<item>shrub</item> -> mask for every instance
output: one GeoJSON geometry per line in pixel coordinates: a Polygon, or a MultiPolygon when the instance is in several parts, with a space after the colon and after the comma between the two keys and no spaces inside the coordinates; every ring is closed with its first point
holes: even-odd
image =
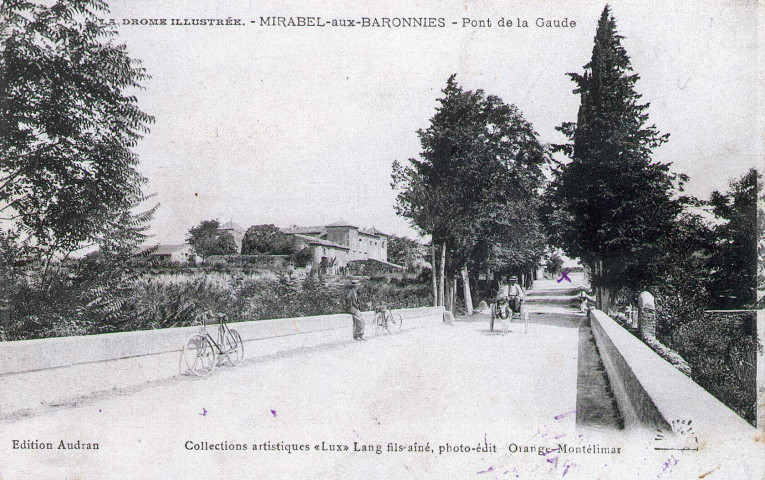
{"type": "Polygon", "coordinates": [[[290,255],[290,262],[296,266],[301,268],[306,266],[312,262],[313,256],[311,249],[309,247],[305,247],[290,255]]]}
{"type": "Polygon", "coordinates": [[[743,331],[739,322],[731,318],[711,318],[706,315],[681,325],[672,335],[671,342],[691,366],[695,381],[753,425],[756,417],[756,374],[754,366],[758,347],[756,336],[743,331]]]}
{"type": "MultiPolygon", "coordinates": [[[[0,336],[3,340],[12,340],[189,326],[196,322],[197,314],[205,310],[226,313],[231,321],[243,321],[343,313],[346,290],[340,285],[327,284],[320,279],[310,276],[302,280],[290,274],[283,274],[277,278],[240,279],[202,278],[177,282],[155,281],[150,277],[145,277],[127,287],[110,289],[107,309],[83,303],[87,295],[76,293],[87,289],[74,290],[69,286],[43,292],[27,287],[16,290],[9,322],[0,336]]],[[[430,285],[403,279],[388,281],[365,281],[359,289],[359,295],[363,308],[370,309],[380,303],[387,303],[392,309],[430,305],[430,285]]]]}

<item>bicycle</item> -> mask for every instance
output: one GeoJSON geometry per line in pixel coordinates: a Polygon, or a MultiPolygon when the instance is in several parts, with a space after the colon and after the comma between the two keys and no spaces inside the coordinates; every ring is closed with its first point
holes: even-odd
{"type": "Polygon", "coordinates": [[[209,376],[215,367],[227,362],[232,366],[238,366],[242,364],[244,359],[244,349],[241,337],[235,329],[230,329],[227,324],[227,315],[223,313],[215,314],[209,310],[197,315],[202,324],[199,332],[190,336],[184,345],[182,352],[182,361],[181,370],[185,362],[188,372],[196,376],[209,376]],[[208,317],[217,316],[218,320],[218,337],[216,341],[206,328],[208,317]]]}
{"type": "Polygon", "coordinates": [[[401,315],[388,309],[386,304],[381,304],[376,307],[374,320],[375,330],[375,336],[380,335],[384,330],[391,334],[391,330],[396,331],[401,331],[403,320],[401,315]]]}

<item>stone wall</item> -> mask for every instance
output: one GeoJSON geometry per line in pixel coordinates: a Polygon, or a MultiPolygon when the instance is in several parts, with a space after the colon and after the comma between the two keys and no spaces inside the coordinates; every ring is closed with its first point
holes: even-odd
{"type": "Polygon", "coordinates": [[[628,429],[669,430],[675,421],[692,421],[698,437],[722,435],[738,438],[754,438],[756,430],[733,411],[662,358],[641,340],[630,333],[607,315],[599,310],[591,310],[588,318],[614,395],[628,429]]]}
{"type": "MultiPolygon", "coordinates": [[[[25,410],[31,410],[47,404],[58,404],[91,394],[121,388],[135,387],[151,381],[164,380],[181,374],[180,354],[186,340],[200,329],[196,326],[128,332],[4,342],[0,342],[0,385],[3,391],[3,401],[0,405],[0,418],[25,410]],[[31,383],[42,386],[31,396],[28,389],[17,386],[31,383]],[[56,388],[43,388],[53,384],[56,388]]],[[[352,341],[352,317],[347,314],[329,315],[232,323],[228,325],[239,332],[244,342],[245,362],[277,354],[318,346],[352,341]]],[[[394,310],[403,317],[403,330],[422,327],[443,325],[443,307],[424,307],[394,310]]],[[[373,335],[373,312],[363,312],[362,316],[367,324],[366,335],[373,335]]],[[[216,326],[207,327],[212,334],[216,335],[216,326]]]]}

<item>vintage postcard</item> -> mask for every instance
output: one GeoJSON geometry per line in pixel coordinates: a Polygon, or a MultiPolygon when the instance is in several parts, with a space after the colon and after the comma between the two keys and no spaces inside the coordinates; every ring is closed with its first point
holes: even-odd
{"type": "Polygon", "coordinates": [[[262,0],[0,0],[0,479],[41,479],[761,479],[765,478],[764,259],[762,206],[764,6],[757,0],[568,0],[354,1],[262,0]]]}

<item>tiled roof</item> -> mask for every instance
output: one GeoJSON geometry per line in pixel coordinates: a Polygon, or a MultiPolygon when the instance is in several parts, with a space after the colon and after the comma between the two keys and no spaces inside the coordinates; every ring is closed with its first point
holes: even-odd
{"type": "Polygon", "coordinates": [[[244,229],[239,225],[233,222],[234,221],[229,221],[219,227],[219,230],[232,230],[243,233],[244,229]]]}
{"type": "Polygon", "coordinates": [[[380,237],[383,236],[388,237],[391,236],[382,232],[373,227],[369,229],[360,229],[343,220],[338,221],[326,226],[298,227],[294,225],[290,227],[279,229],[286,234],[299,234],[326,237],[328,227],[344,227],[357,228],[360,233],[367,235],[380,237]]]}
{"type": "Polygon", "coordinates": [[[384,236],[388,237],[391,236],[377,229],[374,226],[370,229],[366,230],[365,234],[366,233],[373,235],[380,236],[384,236]]]}
{"type": "Polygon", "coordinates": [[[311,236],[307,235],[298,234],[294,234],[295,237],[303,240],[310,244],[318,245],[346,250],[351,250],[348,246],[341,245],[330,242],[326,240],[311,236]]]}
{"type": "Polygon", "coordinates": [[[345,227],[358,228],[347,221],[343,219],[341,219],[328,225],[326,226],[329,227],[345,227]]]}
{"type": "Polygon", "coordinates": [[[280,229],[283,233],[288,234],[304,234],[302,235],[311,234],[320,235],[326,233],[326,227],[319,226],[311,227],[303,227],[294,226],[280,229]]]}

